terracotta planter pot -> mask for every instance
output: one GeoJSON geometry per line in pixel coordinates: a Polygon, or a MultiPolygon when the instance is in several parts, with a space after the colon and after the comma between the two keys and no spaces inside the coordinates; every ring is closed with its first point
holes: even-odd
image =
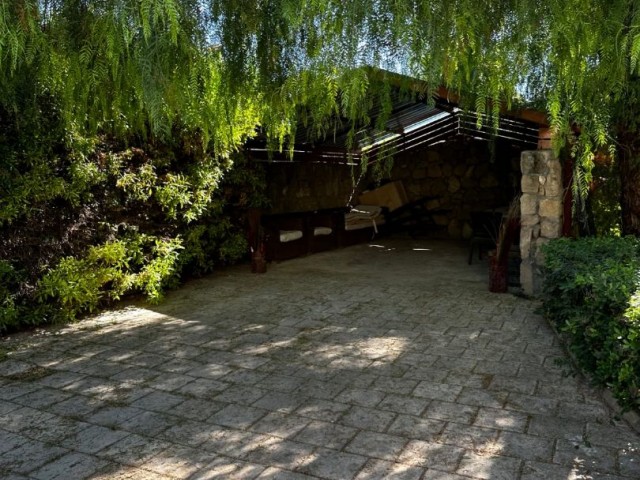
{"type": "Polygon", "coordinates": [[[498,262],[496,254],[490,254],[489,259],[489,291],[496,293],[503,293],[507,292],[508,286],[508,266],[506,262],[498,262]]]}

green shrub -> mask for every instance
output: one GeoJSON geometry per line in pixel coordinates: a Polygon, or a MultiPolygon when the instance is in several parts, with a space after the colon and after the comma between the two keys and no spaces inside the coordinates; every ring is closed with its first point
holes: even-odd
{"type": "Polygon", "coordinates": [[[639,340],[640,334],[640,299],[638,276],[640,269],[640,241],[635,238],[609,238],[589,238],[577,240],[562,239],[551,242],[544,248],[545,260],[543,295],[543,308],[547,317],[568,339],[569,347],[583,368],[593,374],[597,381],[610,387],[613,393],[625,408],[639,407],[638,385],[640,378],[639,340]]]}
{"type": "Polygon", "coordinates": [[[164,289],[176,283],[179,272],[178,259],[182,244],[180,239],[162,239],[147,235],[138,234],[128,239],[108,242],[102,245],[91,247],[86,256],[80,258],[66,257],[44,275],[38,283],[38,297],[41,302],[50,302],[58,305],[53,320],[59,321],[72,320],[81,314],[95,311],[100,306],[120,298],[126,293],[143,292],[151,302],[158,302],[162,297],[164,289]]]}

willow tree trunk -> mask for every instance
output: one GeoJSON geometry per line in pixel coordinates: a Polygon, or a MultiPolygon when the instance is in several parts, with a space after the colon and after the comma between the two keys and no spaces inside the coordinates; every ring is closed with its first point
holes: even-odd
{"type": "Polygon", "coordinates": [[[618,136],[619,144],[618,155],[621,191],[621,196],[620,200],[622,217],[622,233],[625,235],[631,235],[640,236],[640,140],[636,132],[626,131],[618,136]]]}

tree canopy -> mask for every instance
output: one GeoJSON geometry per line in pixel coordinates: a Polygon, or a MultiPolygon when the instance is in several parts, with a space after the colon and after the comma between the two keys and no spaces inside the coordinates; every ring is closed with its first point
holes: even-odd
{"type": "Polygon", "coordinates": [[[321,134],[329,116],[335,113],[352,120],[367,118],[369,78],[358,67],[375,66],[420,78],[432,89],[442,85],[468,95],[468,100],[479,112],[496,112],[500,102],[529,101],[548,112],[553,127],[562,139],[575,124],[581,129],[578,143],[584,152],[611,143],[612,115],[640,67],[640,18],[635,0],[555,0],[547,2],[516,0],[393,0],[136,0],[4,0],[0,5],[0,101],[6,110],[32,113],[34,99],[49,95],[69,129],[109,130],[134,135],[168,135],[176,121],[200,132],[204,141],[212,140],[218,153],[236,148],[258,123],[280,142],[295,128],[301,105],[306,107],[311,122],[321,134]]]}

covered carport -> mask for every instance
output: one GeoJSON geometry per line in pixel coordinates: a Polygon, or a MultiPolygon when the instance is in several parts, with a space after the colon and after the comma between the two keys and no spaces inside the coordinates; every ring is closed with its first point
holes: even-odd
{"type": "MultiPolygon", "coordinates": [[[[337,118],[330,135],[315,140],[307,127],[300,121],[293,144],[293,152],[270,152],[264,139],[259,136],[247,145],[247,152],[253,159],[264,162],[267,172],[268,195],[272,205],[267,213],[276,215],[341,209],[358,204],[360,195],[386,183],[401,183],[405,203],[419,205],[421,213],[411,222],[412,231],[448,239],[469,240],[474,234],[473,216],[479,212],[505,211],[513,200],[523,194],[521,154],[525,151],[545,151],[557,162],[550,152],[546,117],[539,112],[527,109],[503,111],[497,123],[484,114],[462,108],[457,97],[443,88],[432,97],[408,94],[399,87],[391,93],[391,107],[382,128],[378,119],[388,107],[374,101],[368,125],[355,130],[355,135],[346,121],[337,118]]],[[[532,172],[526,172],[524,196],[528,213],[533,207],[537,216],[538,203],[543,202],[546,192],[539,192],[535,181],[546,183],[546,175],[553,175],[552,183],[561,187],[554,200],[562,201],[563,184],[560,170],[554,167],[552,173],[545,169],[544,178],[531,177],[532,172]],[[542,193],[542,198],[527,198],[534,194],[542,193]]],[[[537,240],[542,230],[540,218],[530,219],[524,242],[525,251],[520,253],[532,271],[538,270],[534,261],[538,254],[529,248],[532,239],[537,240]]],[[[561,224],[562,207],[546,209],[559,217],[552,225],[561,224]]],[[[527,273],[526,285],[533,285],[532,274],[527,273]]],[[[547,225],[544,238],[554,238],[547,225]]]]}

